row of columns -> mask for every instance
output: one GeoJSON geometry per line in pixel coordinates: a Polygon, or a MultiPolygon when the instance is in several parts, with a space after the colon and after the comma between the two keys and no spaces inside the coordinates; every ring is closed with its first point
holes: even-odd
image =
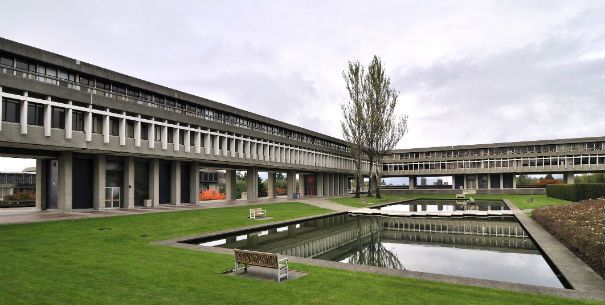
{"type": "MultiPolygon", "coordinates": [[[[58,166],[57,205],[58,210],[71,210],[73,206],[72,193],[74,188],[73,173],[73,152],[66,151],[61,153],[56,161],[58,166]]],[[[170,204],[179,205],[183,203],[199,204],[199,172],[200,168],[198,162],[190,162],[189,183],[189,202],[181,202],[181,161],[173,159],[171,166],[171,197],[170,204]]],[[[93,186],[93,209],[101,210],[105,209],[106,193],[106,155],[102,154],[94,155],[92,176],[93,186]]],[[[135,208],[135,157],[123,157],[123,184],[121,188],[121,208],[135,208]]],[[[160,204],[159,190],[160,186],[160,159],[148,159],[149,170],[148,193],[147,199],[152,207],[160,204]]],[[[46,182],[49,177],[49,172],[44,159],[36,159],[36,209],[42,209],[47,195],[47,186],[46,182]]]]}

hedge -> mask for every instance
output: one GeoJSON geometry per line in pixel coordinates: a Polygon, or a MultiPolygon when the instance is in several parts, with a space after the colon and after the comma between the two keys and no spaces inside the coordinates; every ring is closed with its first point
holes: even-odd
{"type": "Polygon", "coordinates": [[[546,195],[549,197],[557,198],[576,202],[579,201],[589,199],[593,199],[605,197],[605,184],[598,184],[573,184],[551,185],[546,185],[546,195]]]}

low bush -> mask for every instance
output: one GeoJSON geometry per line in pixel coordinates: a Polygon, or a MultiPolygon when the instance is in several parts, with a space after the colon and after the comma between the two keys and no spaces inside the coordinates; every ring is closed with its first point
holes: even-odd
{"type": "Polygon", "coordinates": [[[225,199],[225,195],[216,190],[212,189],[208,189],[208,190],[200,192],[200,197],[199,195],[200,200],[204,201],[211,200],[223,200],[225,199]]]}
{"type": "Polygon", "coordinates": [[[552,197],[576,202],[583,200],[600,198],[605,197],[605,184],[599,184],[596,183],[592,184],[552,184],[546,186],[546,193],[548,197],[552,197]]]}
{"type": "Polygon", "coordinates": [[[605,199],[596,199],[594,200],[588,200],[573,204],[558,206],[546,207],[533,210],[532,217],[548,231],[597,272],[605,278],[605,199]]]}

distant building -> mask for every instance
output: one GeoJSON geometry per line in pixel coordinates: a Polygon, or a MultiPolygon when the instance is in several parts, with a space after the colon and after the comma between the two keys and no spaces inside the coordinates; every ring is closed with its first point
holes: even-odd
{"type": "Polygon", "coordinates": [[[444,179],[437,179],[434,183],[435,186],[440,186],[444,185],[443,180],[444,179]]]}
{"type": "Polygon", "coordinates": [[[31,192],[35,192],[35,166],[32,172],[31,168],[27,168],[20,172],[0,172],[0,199],[4,199],[5,196],[12,195],[16,193],[31,192]]]}
{"type": "Polygon", "coordinates": [[[225,178],[225,173],[221,171],[214,169],[206,169],[200,171],[200,190],[203,191],[211,189],[219,191],[219,183],[226,183],[225,178]]]}

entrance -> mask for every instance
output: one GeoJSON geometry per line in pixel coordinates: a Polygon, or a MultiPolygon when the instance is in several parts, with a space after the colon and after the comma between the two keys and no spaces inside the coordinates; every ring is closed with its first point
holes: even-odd
{"type": "Polygon", "coordinates": [[[121,161],[107,160],[106,165],[106,190],[105,208],[121,208],[121,191],[123,184],[123,162],[121,161]]]}
{"type": "Polygon", "coordinates": [[[304,184],[305,188],[304,193],[304,195],[309,195],[316,196],[317,194],[317,176],[315,175],[305,175],[304,178],[305,179],[304,184]]]}
{"type": "Polygon", "coordinates": [[[121,188],[119,187],[106,187],[105,189],[106,193],[105,202],[105,208],[120,208],[121,196],[121,188]]]}
{"type": "Polygon", "coordinates": [[[135,206],[144,206],[144,200],[148,199],[149,189],[149,163],[144,161],[136,161],[135,164],[135,169],[134,192],[134,202],[135,206]]]}

